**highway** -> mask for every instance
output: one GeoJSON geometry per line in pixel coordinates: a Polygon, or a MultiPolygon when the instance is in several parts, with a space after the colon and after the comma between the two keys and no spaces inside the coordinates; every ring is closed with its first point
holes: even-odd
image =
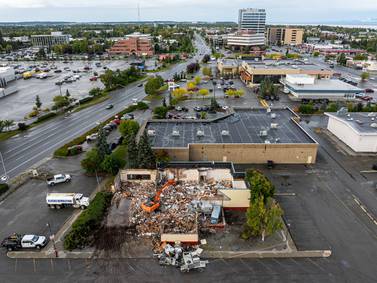
{"type": "MultiPolygon", "coordinates": [[[[52,154],[54,150],[94,127],[99,123],[113,116],[132,103],[132,99],[143,99],[146,95],[143,87],[138,87],[139,82],[135,82],[125,88],[113,91],[109,100],[91,107],[72,114],[67,117],[61,116],[57,118],[0,143],[0,151],[3,155],[4,161],[6,167],[7,175],[12,178],[23,172],[52,154]],[[105,110],[106,104],[113,104],[114,108],[110,110],[105,110]]],[[[156,74],[160,75],[165,79],[171,78],[174,74],[186,69],[187,64],[201,60],[204,54],[210,52],[204,41],[201,37],[196,36],[195,43],[197,50],[196,55],[185,63],[177,64],[170,69],[156,74]]],[[[1,165],[0,176],[4,175],[4,171],[1,165]]]]}

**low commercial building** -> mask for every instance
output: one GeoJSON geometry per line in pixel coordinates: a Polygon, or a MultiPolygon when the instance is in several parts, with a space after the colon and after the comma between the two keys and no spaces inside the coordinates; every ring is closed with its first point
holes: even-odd
{"type": "Polygon", "coordinates": [[[151,36],[148,34],[142,34],[136,31],[135,33],[127,35],[125,39],[118,40],[108,51],[109,55],[123,55],[130,56],[128,55],[145,56],[151,56],[154,54],[154,50],[151,36]]]}
{"type": "Polygon", "coordinates": [[[377,153],[377,113],[368,113],[364,112],[348,113],[342,110],[336,113],[325,113],[329,118],[327,129],[339,139],[352,149],[354,151],[360,153],[377,153]]]}
{"type": "Polygon", "coordinates": [[[244,51],[248,51],[254,47],[262,46],[265,45],[265,37],[264,33],[254,33],[250,31],[239,31],[237,32],[232,34],[228,34],[227,37],[227,46],[231,49],[235,51],[237,50],[244,51]]]}
{"type": "Polygon", "coordinates": [[[300,28],[278,27],[272,27],[267,29],[267,38],[268,44],[272,44],[293,45],[300,45],[303,43],[303,39],[304,29],[300,28]]]}
{"type": "Polygon", "coordinates": [[[64,44],[69,43],[70,39],[71,36],[67,34],[63,34],[62,32],[51,32],[51,34],[49,35],[31,35],[31,42],[34,47],[49,47],[60,44],[64,44]]]}
{"type": "Polygon", "coordinates": [[[290,74],[304,74],[316,77],[325,78],[329,78],[333,75],[333,71],[325,69],[313,64],[309,64],[299,60],[265,60],[261,61],[243,61],[240,67],[240,76],[242,81],[248,85],[258,84],[267,77],[273,81],[277,83],[283,78],[290,74]]]}
{"type": "Polygon", "coordinates": [[[303,100],[316,100],[339,101],[347,101],[356,99],[356,94],[363,92],[364,91],[359,88],[344,82],[337,79],[316,79],[315,77],[303,74],[296,74],[292,75],[287,75],[286,78],[281,80],[281,81],[284,86],[284,92],[289,93],[292,99],[300,101],[303,100]]]}
{"type": "Polygon", "coordinates": [[[330,43],[326,44],[310,44],[308,43],[303,45],[303,49],[304,49],[309,52],[315,52],[315,51],[319,52],[324,55],[336,55],[340,54],[353,55],[365,53],[365,50],[359,49],[353,49],[348,47],[341,44],[334,44],[330,43]]]}
{"type": "Polygon", "coordinates": [[[217,63],[217,67],[219,72],[221,76],[232,76],[232,77],[239,74],[239,61],[235,59],[219,59],[217,63]]]}
{"type": "Polygon", "coordinates": [[[263,164],[272,161],[276,163],[299,164],[310,164],[315,163],[316,159],[318,144],[296,121],[299,117],[289,109],[274,109],[270,112],[265,109],[242,109],[238,108],[232,113],[221,118],[210,120],[151,120],[142,126],[141,131],[147,130],[152,147],[157,152],[166,152],[173,161],[215,161],[230,162],[242,164],[259,163],[263,164]]]}

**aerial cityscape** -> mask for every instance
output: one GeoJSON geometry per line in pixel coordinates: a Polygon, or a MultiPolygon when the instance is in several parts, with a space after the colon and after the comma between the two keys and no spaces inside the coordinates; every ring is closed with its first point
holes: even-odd
{"type": "Polygon", "coordinates": [[[161,0],[153,1],[84,1],[0,0],[0,186],[0,282],[7,282],[364,282],[376,282],[377,236],[377,17],[377,2],[369,0],[361,0],[356,3],[335,0],[312,3],[307,1],[230,1],[161,0]]]}

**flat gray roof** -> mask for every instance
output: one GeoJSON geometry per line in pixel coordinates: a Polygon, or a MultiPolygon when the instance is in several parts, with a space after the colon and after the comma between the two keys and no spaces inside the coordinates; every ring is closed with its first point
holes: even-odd
{"type": "Polygon", "coordinates": [[[326,113],[326,115],[336,118],[341,120],[356,130],[361,133],[369,133],[375,135],[377,135],[377,128],[371,126],[371,124],[376,123],[376,127],[377,125],[377,113],[371,112],[353,112],[343,115],[339,115],[335,113],[326,113]]]}
{"type": "Polygon", "coordinates": [[[363,91],[359,88],[337,79],[316,79],[314,84],[310,85],[309,84],[305,85],[303,84],[301,85],[289,83],[285,78],[283,81],[287,86],[295,91],[300,92],[337,92],[354,93],[358,93],[363,91]]]}
{"type": "Polygon", "coordinates": [[[170,148],[175,147],[186,147],[190,144],[204,144],[208,143],[221,144],[239,144],[243,143],[258,144],[268,141],[272,143],[295,144],[316,143],[298,124],[291,119],[295,114],[288,109],[273,109],[270,114],[264,109],[236,109],[234,113],[224,117],[213,120],[152,120],[146,123],[146,130],[155,130],[155,135],[150,137],[152,147],[170,148]],[[260,132],[267,129],[267,137],[262,137],[260,132]],[[197,133],[199,129],[205,134],[200,137],[197,133]],[[174,136],[172,131],[177,131],[180,136],[174,136]],[[277,128],[271,128],[271,123],[277,124],[277,128]],[[223,135],[222,131],[227,131],[229,135],[223,135]],[[272,118],[271,113],[276,114],[276,118],[272,118]]]}

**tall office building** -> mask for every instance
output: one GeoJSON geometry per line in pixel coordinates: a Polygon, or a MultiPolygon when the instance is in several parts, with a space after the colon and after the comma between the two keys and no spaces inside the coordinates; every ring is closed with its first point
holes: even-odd
{"type": "Polygon", "coordinates": [[[264,34],[265,32],[266,13],[265,9],[256,9],[248,8],[246,9],[240,9],[239,12],[239,30],[246,30],[259,34],[264,34]]]}

